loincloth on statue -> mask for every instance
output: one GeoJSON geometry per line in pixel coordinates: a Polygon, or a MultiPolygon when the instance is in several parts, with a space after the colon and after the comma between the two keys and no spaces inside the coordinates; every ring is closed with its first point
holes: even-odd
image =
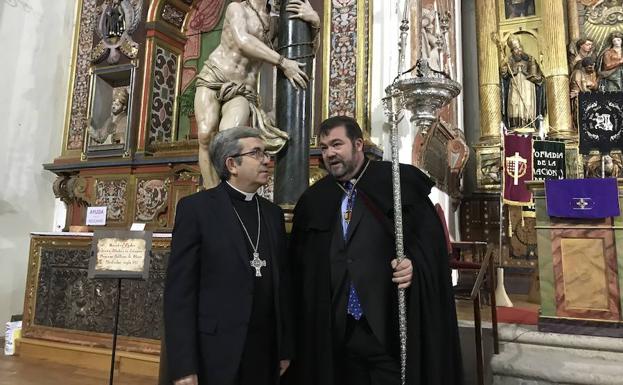
{"type": "Polygon", "coordinates": [[[289,138],[287,133],[278,129],[273,121],[259,105],[259,98],[257,92],[244,84],[240,84],[232,81],[228,81],[220,69],[208,60],[207,60],[200,72],[197,76],[196,87],[206,87],[217,92],[217,100],[222,103],[225,103],[237,96],[242,96],[248,101],[251,113],[251,126],[258,129],[262,138],[266,144],[266,149],[273,154],[279,152],[284,146],[289,138]]]}

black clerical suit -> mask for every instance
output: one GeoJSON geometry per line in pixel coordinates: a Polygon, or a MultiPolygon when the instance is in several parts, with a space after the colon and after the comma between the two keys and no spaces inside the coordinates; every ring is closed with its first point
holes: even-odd
{"type": "Polygon", "coordinates": [[[170,379],[175,380],[191,374],[198,374],[200,384],[213,385],[277,384],[278,378],[279,360],[290,359],[292,354],[291,319],[289,292],[289,270],[287,266],[285,227],[282,210],[276,205],[256,195],[250,200],[223,181],[219,186],[184,198],[178,203],[164,297],[165,335],[170,379]],[[258,231],[257,205],[259,201],[261,224],[258,249],[259,258],[267,262],[260,270],[262,277],[256,277],[256,269],[249,264],[254,255],[249,237],[255,245],[258,231]],[[236,212],[244,224],[243,229],[236,212]]]}
{"type": "MultiPolygon", "coordinates": [[[[399,379],[399,346],[396,284],[391,281],[393,270],[390,263],[395,257],[391,163],[371,161],[355,188],[357,192],[346,239],[342,235],[341,206],[345,193],[333,177],[327,176],[308,189],[301,197],[295,209],[291,248],[295,267],[295,292],[297,319],[297,350],[289,380],[298,385],[393,384],[399,379]],[[347,311],[350,282],[354,285],[363,310],[363,317],[357,321],[347,311]]],[[[433,182],[413,166],[401,165],[402,197],[405,251],[413,266],[412,286],[407,291],[408,343],[407,368],[407,385],[454,385],[462,383],[461,360],[455,309],[443,229],[428,196],[433,182]]]]}

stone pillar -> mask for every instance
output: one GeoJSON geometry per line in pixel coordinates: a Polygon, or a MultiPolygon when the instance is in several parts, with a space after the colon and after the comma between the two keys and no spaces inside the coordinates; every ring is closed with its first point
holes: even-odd
{"type": "MultiPolygon", "coordinates": [[[[549,134],[551,137],[570,140],[577,137],[571,119],[569,88],[569,77],[566,47],[564,4],[557,0],[543,0],[542,5],[542,31],[544,60],[543,65],[543,71],[546,78],[546,85],[547,105],[550,130],[549,134]]],[[[571,3],[576,1],[568,1],[571,3]]]]}
{"type": "Polygon", "coordinates": [[[501,98],[500,77],[498,48],[495,37],[498,36],[498,13],[497,0],[476,0],[477,47],[478,55],[479,96],[480,104],[480,143],[499,143],[500,125],[502,120],[501,107],[501,98]]]}
{"type": "Polygon", "coordinates": [[[577,0],[567,0],[567,17],[568,31],[569,41],[574,42],[580,38],[580,34],[578,8],[577,0]]]}
{"type": "MultiPolygon", "coordinates": [[[[290,137],[286,147],[277,155],[275,169],[274,202],[286,208],[293,206],[309,184],[309,155],[311,123],[311,95],[313,83],[308,84],[307,89],[295,89],[280,70],[277,77],[276,112],[277,126],[288,133],[290,137]]],[[[278,46],[277,51],[286,58],[305,63],[305,71],[312,79],[312,73],[314,53],[313,46],[313,32],[308,24],[298,19],[289,19],[290,15],[285,9],[289,1],[282,0],[281,4],[278,46]]]]}

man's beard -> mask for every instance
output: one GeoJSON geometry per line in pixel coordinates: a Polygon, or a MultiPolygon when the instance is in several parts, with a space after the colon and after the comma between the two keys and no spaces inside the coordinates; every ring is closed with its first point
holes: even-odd
{"type": "Polygon", "coordinates": [[[324,164],[327,170],[335,179],[340,179],[349,174],[353,174],[355,170],[356,164],[353,156],[349,161],[343,159],[337,158],[333,160],[328,160],[328,164],[324,164]],[[334,167],[340,164],[342,165],[338,171],[334,171],[334,167]],[[332,162],[336,162],[333,165],[332,162]]]}

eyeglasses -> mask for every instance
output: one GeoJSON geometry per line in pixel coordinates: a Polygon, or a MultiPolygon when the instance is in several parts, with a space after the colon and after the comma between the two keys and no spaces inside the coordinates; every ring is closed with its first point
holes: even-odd
{"type": "Polygon", "coordinates": [[[270,159],[271,158],[271,154],[264,150],[261,150],[257,148],[256,149],[243,153],[237,154],[230,156],[233,158],[244,156],[249,156],[259,161],[261,161],[265,159],[266,158],[270,159]]]}

